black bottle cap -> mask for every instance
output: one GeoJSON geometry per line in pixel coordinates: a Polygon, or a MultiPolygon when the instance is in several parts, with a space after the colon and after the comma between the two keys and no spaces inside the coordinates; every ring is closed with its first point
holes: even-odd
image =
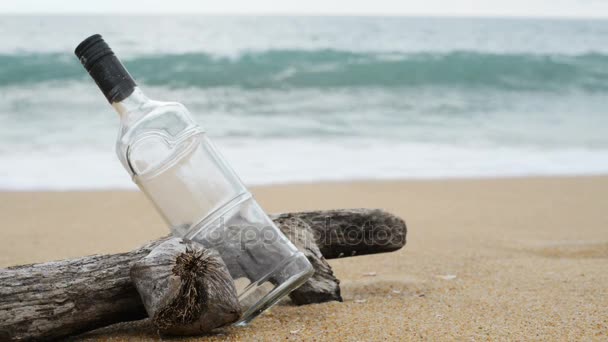
{"type": "Polygon", "coordinates": [[[108,45],[104,40],[100,34],[94,34],[83,41],[75,48],[75,53],[78,58],[100,89],[110,103],[119,102],[123,100],[133,93],[136,83],[108,45]]]}

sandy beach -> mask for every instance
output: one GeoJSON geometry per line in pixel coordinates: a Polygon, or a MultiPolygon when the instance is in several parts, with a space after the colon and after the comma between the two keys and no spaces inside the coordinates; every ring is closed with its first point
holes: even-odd
{"type": "MultiPolygon", "coordinates": [[[[206,340],[403,340],[608,340],[608,176],[470,180],[384,181],[282,185],[254,188],[253,192],[267,212],[279,212],[352,207],[383,208],[406,219],[408,227],[407,246],[398,252],[330,261],[341,283],[345,302],[296,307],[286,303],[276,306],[245,328],[226,328],[206,340]]],[[[0,215],[4,224],[0,234],[0,266],[39,262],[92,254],[126,251],[167,233],[165,225],[140,192],[72,192],[0,193],[0,215]]],[[[116,325],[83,335],[75,340],[109,340],[118,341],[160,339],[145,321],[116,325]]]]}

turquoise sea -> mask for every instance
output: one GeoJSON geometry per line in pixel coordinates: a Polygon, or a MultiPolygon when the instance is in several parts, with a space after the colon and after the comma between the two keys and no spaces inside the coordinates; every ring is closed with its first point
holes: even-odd
{"type": "Polygon", "coordinates": [[[149,96],[160,100],[176,100],[188,106],[247,184],[335,180],[600,174],[608,172],[608,20],[502,19],[495,18],[305,17],[105,16],[0,16],[0,190],[133,188],[114,154],[114,142],[119,120],[71,51],[83,39],[94,33],[102,34],[149,96]]]}

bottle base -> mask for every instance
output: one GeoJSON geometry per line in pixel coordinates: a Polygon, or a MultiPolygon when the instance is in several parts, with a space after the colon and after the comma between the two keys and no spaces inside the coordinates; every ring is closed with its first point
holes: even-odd
{"type": "MultiPolygon", "coordinates": [[[[314,270],[304,255],[300,251],[285,261],[285,267],[266,276],[264,281],[258,282],[263,283],[268,280],[275,278],[280,279],[280,274],[274,274],[286,272],[294,275],[285,280],[272,289],[254,304],[248,307],[239,320],[232,325],[238,326],[246,326],[255,318],[263,312],[275,304],[286,295],[300,286],[307,281],[314,272],[314,270]],[[299,272],[290,273],[295,270],[299,270],[299,272]]],[[[258,284],[257,287],[262,287],[258,284]]]]}

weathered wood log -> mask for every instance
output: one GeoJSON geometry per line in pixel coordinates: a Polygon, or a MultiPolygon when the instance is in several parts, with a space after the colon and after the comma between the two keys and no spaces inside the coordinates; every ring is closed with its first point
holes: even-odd
{"type": "Polygon", "coordinates": [[[273,220],[296,217],[309,224],[314,233],[314,237],[323,256],[327,259],[388,252],[397,250],[405,245],[407,229],[404,220],[379,209],[339,209],[335,210],[288,213],[271,216],[273,220]]]}
{"type": "Polygon", "coordinates": [[[314,268],[315,272],[305,283],[295,290],[291,292],[289,296],[295,304],[299,305],[332,301],[342,301],[340,290],[339,281],[334,275],[330,265],[320,252],[319,247],[314,239],[314,234],[310,227],[307,223],[296,216],[288,217],[276,217],[272,220],[280,227],[282,231],[290,240],[307,258],[314,268]]]}
{"type": "Polygon", "coordinates": [[[138,261],[132,266],[130,275],[141,297],[147,312],[153,324],[160,333],[175,335],[201,335],[219,327],[234,323],[241,316],[241,309],[233,279],[221,258],[199,244],[178,238],[171,238],[154,248],[150,254],[138,261]]]}
{"type": "MultiPolygon", "coordinates": [[[[147,316],[144,306],[129,276],[130,268],[134,263],[150,253],[152,249],[168,239],[162,238],[130,252],[110,255],[97,255],[74,259],[0,269],[0,341],[15,340],[49,339],[72,335],[115,323],[143,319],[147,316]]],[[[400,248],[405,244],[406,226],[402,220],[381,210],[358,209],[339,210],[281,214],[272,217],[282,231],[288,235],[299,228],[288,225],[301,220],[312,225],[318,249],[322,255],[318,257],[319,262],[312,262],[318,272],[311,281],[292,293],[292,300],[299,304],[337,299],[335,293],[339,290],[338,283],[323,257],[330,258],[387,252],[400,248]],[[377,230],[389,233],[391,238],[367,239],[357,239],[358,234],[362,237],[372,237],[377,230]],[[313,282],[325,276],[327,285],[334,282],[335,286],[328,289],[319,287],[313,282]],[[375,225],[383,227],[376,230],[375,225]]],[[[317,253],[313,248],[306,247],[304,251],[309,258],[317,253]]]]}

